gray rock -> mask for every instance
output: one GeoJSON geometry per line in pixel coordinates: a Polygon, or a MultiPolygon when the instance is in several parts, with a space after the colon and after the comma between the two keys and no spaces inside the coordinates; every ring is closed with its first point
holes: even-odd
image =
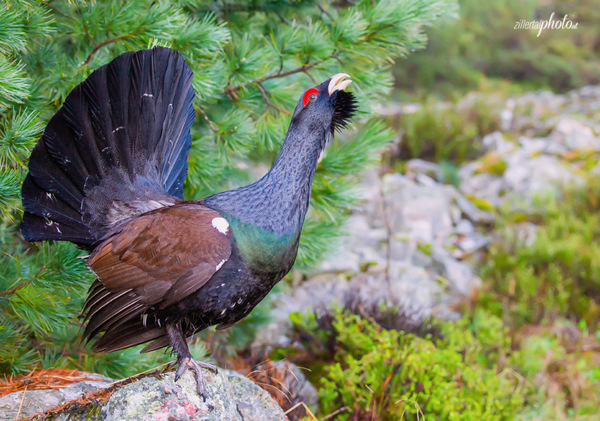
{"type": "MultiPolygon", "coordinates": [[[[412,255],[417,251],[417,242],[409,238],[403,237],[398,236],[394,235],[391,240],[384,248],[383,252],[387,258],[388,252],[387,248],[389,247],[389,256],[391,260],[399,261],[403,261],[405,262],[410,260],[412,255]]],[[[382,260],[382,268],[387,263],[382,260]]]]}
{"type": "Polygon", "coordinates": [[[439,174],[440,169],[438,164],[420,159],[412,159],[406,162],[406,175],[413,180],[416,180],[419,174],[423,174],[433,178],[437,179],[439,174]]]}
{"type": "Polygon", "coordinates": [[[470,220],[465,219],[461,219],[456,225],[455,230],[457,234],[466,236],[471,234],[475,232],[475,228],[473,224],[470,220]]]}
{"type": "Polygon", "coordinates": [[[113,382],[110,378],[93,373],[81,373],[88,377],[97,380],[86,380],[58,389],[27,390],[24,392],[18,392],[7,395],[0,398],[0,420],[13,420],[17,418],[27,418],[39,413],[52,409],[69,401],[77,399],[85,394],[94,392],[106,387],[113,382]]]}
{"type": "Polygon", "coordinates": [[[591,129],[582,123],[576,120],[568,118],[563,118],[558,123],[550,135],[549,140],[560,144],[571,150],[576,150],[581,149],[599,151],[600,149],[600,138],[596,137],[591,129]]]}
{"type": "MultiPolygon", "coordinates": [[[[462,194],[479,198],[488,202],[495,207],[499,207],[501,203],[501,196],[504,189],[504,181],[502,177],[486,173],[482,173],[476,174],[475,172],[479,164],[477,163],[464,164],[459,171],[460,183],[459,189],[462,194]]],[[[465,207],[462,212],[469,213],[465,207]]],[[[463,202],[458,202],[460,207],[463,202]]]]}
{"type": "Polygon", "coordinates": [[[600,85],[588,85],[579,89],[578,94],[582,97],[586,98],[587,99],[600,99],[600,85]]]}
{"type": "Polygon", "coordinates": [[[317,273],[338,272],[345,272],[354,273],[360,271],[359,260],[359,255],[349,247],[346,243],[342,242],[332,256],[321,263],[318,268],[317,273]]]}
{"type": "Polygon", "coordinates": [[[465,236],[456,241],[456,245],[463,251],[466,253],[472,253],[477,250],[481,249],[486,246],[491,242],[489,237],[477,232],[470,232],[472,233],[465,234],[465,236]]]}
{"type": "Polygon", "coordinates": [[[510,164],[503,176],[506,188],[511,196],[522,198],[531,198],[536,195],[541,194],[556,194],[560,185],[573,184],[581,185],[584,181],[580,175],[576,174],[576,170],[554,156],[542,155],[527,159],[519,160],[510,164]]]}
{"type": "MultiPolygon", "coordinates": [[[[539,153],[546,153],[549,147],[553,143],[549,142],[547,138],[540,137],[534,138],[530,138],[522,135],[519,139],[519,144],[524,151],[531,155],[539,153]]],[[[566,150],[566,148],[561,148],[559,144],[559,149],[554,149],[553,153],[559,154],[566,150]]]]}
{"type": "Polygon", "coordinates": [[[410,256],[410,261],[414,266],[421,267],[431,267],[433,264],[433,260],[431,256],[419,250],[415,250],[410,256]]]}
{"type": "Polygon", "coordinates": [[[453,231],[453,221],[459,219],[452,205],[455,189],[451,186],[439,184],[429,178],[425,185],[415,183],[406,177],[399,174],[389,174],[382,177],[383,189],[386,200],[388,215],[390,215],[392,232],[403,234],[420,243],[432,243],[448,236],[453,231]]]}
{"type": "Polygon", "coordinates": [[[279,406],[271,397],[268,393],[253,382],[236,372],[227,370],[227,375],[229,383],[231,384],[236,405],[237,411],[241,417],[239,419],[245,421],[266,421],[287,420],[287,417],[279,406]]]}
{"type": "Polygon", "coordinates": [[[418,173],[415,181],[400,174],[385,175],[382,179],[372,178],[366,184],[373,190],[365,196],[369,198],[348,223],[350,236],[343,240],[343,252],[333,259],[328,259],[320,269],[338,268],[337,274],[315,275],[278,300],[273,312],[274,322],[260,332],[257,344],[289,345],[288,330],[290,326],[287,318],[291,312],[304,312],[309,308],[329,308],[334,301],[342,305],[350,294],[358,301],[368,306],[384,303],[399,305],[417,317],[432,314],[453,313],[443,307],[453,300],[446,293],[456,297],[478,284],[478,280],[467,266],[454,258],[484,246],[488,240],[474,230],[472,223],[462,218],[463,214],[473,221],[493,221],[492,215],[477,208],[452,186],[440,184],[423,173],[418,173]],[[456,256],[446,249],[454,247],[459,239],[464,243],[464,249],[456,256]],[[469,224],[467,239],[459,232],[469,224]],[[439,251],[435,257],[429,252],[434,248],[439,251]],[[366,268],[366,273],[359,273],[366,268]]]}
{"type": "Polygon", "coordinates": [[[483,137],[482,142],[485,151],[490,152],[495,152],[499,154],[504,154],[512,151],[516,148],[513,142],[507,141],[504,137],[500,132],[496,131],[487,135],[483,137]]]}
{"type": "Polygon", "coordinates": [[[500,114],[501,128],[503,131],[507,131],[511,129],[513,124],[514,114],[513,110],[514,109],[508,108],[501,110],[500,114]]]}
{"type": "Polygon", "coordinates": [[[396,102],[384,104],[376,108],[374,111],[383,116],[395,115],[406,114],[412,114],[418,111],[422,108],[422,105],[418,103],[399,103],[396,102]]]}
{"type": "Polygon", "coordinates": [[[495,218],[493,214],[478,208],[473,203],[457,192],[455,199],[458,207],[465,216],[471,221],[478,223],[485,223],[489,224],[494,222],[495,218]]]}
{"type": "Polygon", "coordinates": [[[193,419],[212,420],[228,419],[237,420],[241,419],[236,410],[231,386],[222,372],[215,376],[208,375],[204,376],[208,398],[206,402],[197,394],[195,374],[188,370],[179,381],[175,382],[173,373],[166,374],[163,379],[147,377],[121,388],[114,392],[102,410],[101,417],[103,421],[136,420],[152,418],[168,420],[170,419],[187,420],[193,419]]]}
{"type": "Polygon", "coordinates": [[[388,235],[385,228],[379,228],[371,227],[365,215],[356,213],[349,218],[345,224],[346,230],[351,234],[342,238],[340,243],[333,253],[324,260],[315,271],[311,271],[310,274],[325,273],[356,273],[360,271],[360,265],[364,263],[377,264],[381,262],[381,256],[377,252],[380,248],[382,242],[386,241],[388,235]]]}
{"type": "Polygon", "coordinates": [[[479,286],[480,282],[479,278],[474,276],[472,268],[466,264],[459,261],[453,258],[448,254],[445,253],[437,257],[442,267],[441,274],[448,282],[448,287],[453,291],[463,296],[468,296],[475,286],[479,286]]]}
{"type": "MultiPolygon", "coordinates": [[[[564,136],[559,141],[551,137],[541,138],[530,138],[522,136],[519,140],[519,147],[512,150],[498,146],[497,150],[504,150],[500,157],[506,162],[507,167],[502,176],[487,174],[476,174],[479,163],[475,162],[464,165],[459,171],[461,181],[459,190],[463,194],[485,200],[496,207],[506,204],[511,208],[518,206],[530,207],[536,195],[557,195],[561,186],[569,184],[581,185],[585,180],[579,175],[579,170],[562,159],[561,155],[573,146],[573,141],[569,144],[564,136]]],[[[587,138],[579,145],[591,143],[589,135],[591,130],[572,120],[563,120],[562,127],[553,133],[579,133],[580,138],[587,138]]],[[[458,197],[457,203],[465,215],[474,222],[493,222],[493,215],[484,213],[480,216],[474,213],[477,208],[469,201],[465,201],[458,197]]],[[[500,136],[495,136],[495,143],[502,145],[500,136]]],[[[600,142],[596,142],[599,148],[600,142]]]]}
{"type": "MultiPolygon", "coordinates": [[[[270,420],[287,420],[286,416],[269,394],[247,378],[233,371],[219,369],[219,374],[213,374],[205,369],[204,374],[207,396],[206,402],[197,394],[195,374],[188,370],[179,381],[174,382],[174,373],[152,375],[118,388],[99,409],[95,404],[82,409],[83,413],[62,412],[56,419],[63,420],[95,419],[105,421],[136,420],[227,420],[249,421],[270,420]]],[[[63,402],[58,402],[55,395],[63,389],[56,390],[42,390],[29,392],[32,399],[46,403],[42,411],[46,411],[63,402]]],[[[5,411],[2,416],[9,420],[14,411],[14,406],[12,410],[5,411]]],[[[18,396],[8,395],[12,400],[17,402],[18,396]]],[[[21,415],[26,415],[22,410],[21,415]]]]}
{"type": "Polygon", "coordinates": [[[378,226],[371,226],[372,223],[366,215],[362,213],[355,213],[349,217],[345,225],[348,229],[351,235],[343,239],[343,242],[352,246],[361,246],[371,248],[377,248],[381,242],[387,238],[387,232],[383,225],[380,229],[378,226]]]}
{"type": "Polygon", "coordinates": [[[350,302],[370,308],[385,304],[400,307],[406,314],[417,322],[423,319],[434,311],[433,309],[441,305],[439,298],[443,290],[439,282],[424,268],[405,261],[391,261],[387,275],[384,267],[377,268],[365,273],[359,273],[349,280],[342,276],[324,275],[309,279],[298,286],[275,302],[275,307],[271,314],[272,322],[258,333],[253,344],[255,351],[259,352],[274,346],[286,347],[292,345],[290,334],[292,330],[289,314],[298,312],[304,313],[310,310],[325,311],[335,304],[342,306],[350,302]]]}

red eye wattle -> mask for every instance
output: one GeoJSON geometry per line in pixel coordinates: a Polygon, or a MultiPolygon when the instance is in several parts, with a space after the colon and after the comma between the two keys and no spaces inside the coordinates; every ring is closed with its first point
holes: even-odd
{"type": "Polygon", "coordinates": [[[309,103],[307,102],[312,102],[316,100],[318,96],[319,92],[316,88],[312,88],[308,90],[304,93],[303,100],[303,104],[305,108],[307,104],[309,103]]]}

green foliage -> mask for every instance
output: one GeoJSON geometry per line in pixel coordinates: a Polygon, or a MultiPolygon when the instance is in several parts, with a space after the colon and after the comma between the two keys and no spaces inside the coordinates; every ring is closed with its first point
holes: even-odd
{"type": "Polygon", "coordinates": [[[42,130],[42,126],[35,111],[30,111],[23,109],[21,110],[13,110],[10,115],[5,124],[0,123],[0,166],[6,167],[22,163],[27,157],[30,151],[33,147],[42,130]]]}
{"type": "MultiPolygon", "coordinates": [[[[39,356],[36,362],[41,368],[66,367],[91,372],[101,373],[111,378],[117,379],[133,375],[143,371],[152,369],[171,360],[169,352],[155,352],[147,354],[139,354],[143,346],[139,346],[107,354],[90,352],[82,338],[79,324],[73,321],[55,330],[48,336],[52,338],[53,346],[39,349],[39,356]]],[[[200,346],[192,346],[191,350],[200,358],[205,354],[204,348],[200,346]]]]}
{"type": "Polygon", "coordinates": [[[510,356],[508,363],[514,370],[522,375],[525,381],[521,382],[522,392],[525,398],[525,403],[520,419],[529,420],[561,419],[578,420],[591,420],[596,419],[600,405],[600,378],[598,374],[598,362],[600,357],[597,351],[590,352],[590,348],[597,350],[600,345],[600,338],[585,331],[580,331],[570,322],[560,320],[551,327],[539,327],[522,338],[517,349],[510,356]]]}
{"type": "Polygon", "coordinates": [[[33,252],[20,245],[9,254],[0,255],[0,295],[3,299],[0,303],[2,310],[2,327],[0,333],[4,340],[0,358],[0,371],[17,373],[27,370],[27,365],[43,356],[44,349],[34,345],[46,342],[55,330],[71,322],[74,316],[80,311],[88,285],[94,279],[82,260],[78,258],[81,253],[70,244],[59,244],[52,246],[46,244],[33,252]]]}
{"type": "MultiPolygon", "coordinates": [[[[334,344],[333,361],[326,366],[319,390],[322,413],[329,414],[343,407],[350,407],[339,418],[392,420],[430,418],[444,420],[514,420],[523,399],[516,391],[514,377],[498,370],[495,362],[510,349],[507,333],[500,319],[479,312],[472,319],[440,325],[441,337],[437,338],[430,335],[423,337],[393,329],[386,330],[372,320],[340,309],[332,311],[334,344]]],[[[332,341],[322,330],[318,331],[315,316],[310,314],[296,317],[296,322],[313,335],[312,340],[319,339],[325,343],[332,341]]]]}
{"type": "Polygon", "coordinates": [[[436,162],[452,162],[458,165],[466,160],[476,158],[481,152],[481,141],[482,137],[500,128],[500,112],[503,105],[502,96],[484,96],[472,94],[457,102],[441,103],[431,97],[426,98],[420,108],[413,113],[400,114],[394,123],[402,136],[398,157],[404,159],[422,158],[432,160],[436,162]]]}
{"type": "Polygon", "coordinates": [[[295,348],[277,351],[288,358],[293,358],[309,369],[314,383],[318,385],[321,398],[320,416],[341,412],[340,419],[429,419],[484,419],[488,420],[515,419],[538,421],[549,419],[593,420],[600,403],[600,380],[599,361],[600,331],[593,332],[583,320],[576,326],[571,322],[561,319],[549,326],[507,325],[499,318],[480,308],[466,312],[458,322],[434,322],[433,327],[411,325],[404,314],[397,309],[344,307],[324,312],[295,313],[289,316],[298,334],[295,348]]]}
{"type": "MultiPolygon", "coordinates": [[[[50,2],[27,0],[7,0],[0,3],[0,242],[3,252],[0,256],[0,373],[19,373],[37,366],[63,365],[121,376],[164,360],[160,353],[137,358],[137,349],[102,356],[89,353],[77,340],[77,315],[92,279],[77,249],[63,244],[27,245],[17,231],[22,212],[18,193],[26,172],[28,154],[43,128],[71,90],[97,68],[123,52],[161,45],[179,49],[193,70],[197,117],[192,129],[193,144],[189,159],[190,173],[185,186],[186,197],[192,199],[252,181],[258,177],[254,168],[267,168],[276,157],[298,97],[310,87],[340,72],[348,72],[355,82],[351,88],[360,100],[362,118],[388,93],[392,85],[390,66],[393,60],[425,45],[424,28],[442,18],[455,15],[455,0],[385,1],[357,1],[351,6],[310,1],[236,0],[227,1],[149,0],[123,2],[119,0],[58,0],[50,2]]],[[[305,267],[318,261],[340,233],[340,227],[355,200],[354,187],[361,173],[378,161],[377,152],[386,147],[393,134],[381,121],[356,122],[353,131],[332,143],[315,178],[312,210],[302,240],[299,264],[305,267]]],[[[245,334],[264,322],[265,314],[260,312],[240,328],[245,334]]],[[[230,335],[233,350],[248,341],[246,335],[230,335]]]]}
{"type": "Polygon", "coordinates": [[[460,0],[460,20],[440,25],[429,30],[430,40],[427,49],[398,64],[394,69],[400,90],[432,92],[446,96],[454,96],[458,92],[466,92],[474,90],[486,83],[486,78],[515,81],[525,88],[549,88],[558,92],[600,82],[600,75],[597,70],[600,65],[600,36],[597,30],[600,20],[600,13],[595,0],[551,0],[547,1],[531,0],[493,0],[489,1],[469,0],[460,0]],[[578,23],[577,29],[567,30],[546,30],[538,37],[538,30],[514,29],[516,22],[523,19],[528,21],[548,19],[553,11],[555,21],[568,14],[569,18],[578,23]]]}
{"type": "Polygon", "coordinates": [[[546,200],[539,205],[539,215],[506,214],[507,222],[531,219],[540,223],[535,240],[530,246],[525,245],[514,229],[505,229],[502,241],[491,246],[489,262],[483,269],[482,275],[488,290],[481,298],[482,304],[515,326],[530,323],[550,322],[559,317],[572,317],[578,320],[584,319],[589,326],[596,327],[600,321],[600,246],[600,183],[594,178],[590,178],[586,187],[566,189],[560,201],[546,200]]]}
{"type": "Polygon", "coordinates": [[[525,404],[519,416],[524,420],[567,419],[572,420],[590,420],[596,418],[600,404],[600,376],[597,369],[600,358],[600,336],[598,329],[600,318],[599,285],[598,281],[600,250],[597,245],[599,239],[600,183],[594,178],[589,178],[585,186],[564,188],[560,200],[540,199],[533,213],[504,212],[500,214],[499,231],[503,234],[490,246],[489,255],[482,271],[484,289],[473,305],[502,318],[510,330],[512,351],[499,360],[518,375],[525,404]],[[531,221],[537,225],[535,240],[528,245],[518,227],[531,221]]]}

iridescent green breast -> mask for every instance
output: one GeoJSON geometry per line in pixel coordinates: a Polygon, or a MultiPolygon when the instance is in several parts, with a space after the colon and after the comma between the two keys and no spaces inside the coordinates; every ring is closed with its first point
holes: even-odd
{"type": "Polygon", "coordinates": [[[231,231],[237,244],[240,254],[250,267],[261,272],[275,272],[288,271],[292,266],[296,256],[298,244],[299,235],[294,233],[281,235],[265,230],[255,225],[241,222],[237,219],[225,216],[229,223],[231,231]]]}

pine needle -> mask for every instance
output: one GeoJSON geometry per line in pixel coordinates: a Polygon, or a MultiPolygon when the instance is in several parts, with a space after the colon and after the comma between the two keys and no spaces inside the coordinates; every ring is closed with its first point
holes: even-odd
{"type": "Polygon", "coordinates": [[[0,397],[4,396],[24,390],[54,389],[58,389],[83,381],[103,381],[96,377],[90,377],[88,373],[73,369],[55,368],[50,369],[34,370],[24,376],[16,378],[12,376],[8,378],[5,377],[4,381],[0,383],[0,397]]]}

